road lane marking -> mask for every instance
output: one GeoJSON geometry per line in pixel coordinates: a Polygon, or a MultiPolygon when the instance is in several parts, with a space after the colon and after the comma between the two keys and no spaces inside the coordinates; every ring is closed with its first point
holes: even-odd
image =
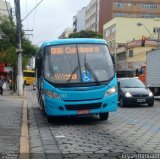
{"type": "Polygon", "coordinates": [[[67,136],[61,135],[58,135],[54,137],[58,138],[65,138],[67,136]]]}

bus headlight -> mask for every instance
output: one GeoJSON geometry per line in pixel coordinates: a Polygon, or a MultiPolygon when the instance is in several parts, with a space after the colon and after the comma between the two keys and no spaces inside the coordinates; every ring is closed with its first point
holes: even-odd
{"type": "Polygon", "coordinates": [[[57,93],[47,90],[45,90],[45,94],[49,97],[51,98],[60,99],[60,97],[57,93]]]}
{"type": "Polygon", "coordinates": [[[110,88],[110,89],[106,91],[105,96],[108,96],[113,94],[117,92],[117,87],[114,87],[110,88]]]}

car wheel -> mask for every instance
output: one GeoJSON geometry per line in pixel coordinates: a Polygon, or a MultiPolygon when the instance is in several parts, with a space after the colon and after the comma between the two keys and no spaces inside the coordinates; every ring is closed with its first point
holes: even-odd
{"type": "Polygon", "coordinates": [[[105,113],[99,113],[100,120],[107,120],[109,116],[109,113],[107,112],[105,113]]]}
{"type": "Polygon", "coordinates": [[[119,101],[119,105],[122,107],[126,106],[125,105],[124,101],[122,97],[120,97],[119,101]]]}
{"type": "Polygon", "coordinates": [[[152,103],[148,103],[148,105],[149,107],[153,107],[154,106],[154,102],[152,103]]]}

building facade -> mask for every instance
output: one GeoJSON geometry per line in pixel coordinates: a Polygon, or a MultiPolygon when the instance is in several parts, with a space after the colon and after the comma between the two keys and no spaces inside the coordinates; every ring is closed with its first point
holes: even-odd
{"type": "Polygon", "coordinates": [[[121,17],[140,18],[160,18],[160,0],[91,0],[87,7],[86,8],[86,30],[91,30],[95,31],[99,33],[103,33],[103,25],[116,17],[121,17]]]}
{"type": "Polygon", "coordinates": [[[158,39],[158,33],[156,32],[154,32],[154,28],[159,28],[160,26],[160,19],[141,18],[132,18],[120,17],[116,17],[104,25],[104,31],[103,36],[104,38],[108,43],[110,49],[113,54],[116,54],[116,50],[120,47],[131,41],[139,39],[141,39],[142,36],[144,36],[149,39],[152,38],[158,39]],[[137,23],[141,23],[143,25],[139,26],[137,25],[137,23]]]}
{"type": "Polygon", "coordinates": [[[5,1],[1,0],[0,1],[0,16],[5,16],[3,15],[8,16],[9,16],[8,13],[9,10],[10,15],[11,14],[12,16],[12,12],[10,3],[8,2],[7,1],[7,5],[6,7],[6,5],[5,1]],[[8,5],[8,11],[7,8],[8,5]]]}
{"type": "Polygon", "coordinates": [[[119,77],[130,76],[130,77],[135,75],[135,70],[146,64],[146,53],[149,51],[158,47],[158,33],[154,31],[154,28],[159,28],[160,26],[160,19],[142,18],[134,18],[120,17],[116,17],[104,25],[104,38],[108,43],[109,48],[112,54],[114,55],[116,63],[116,69],[119,77]],[[143,48],[142,44],[142,37],[146,37],[145,45],[143,48]]]}
{"type": "Polygon", "coordinates": [[[157,48],[158,46],[158,45],[157,41],[152,39],[147,39],[145,43],[145,47],[142,47],[141,44],[141,40],[135,40],[126,44],[126,45],[117,49],[116,64],[116,69],[118,78],[119,77],[132,77],[136,76],[136,70],[141,68],[142,66],[146,65],[146,56],[147,52],[151,51],[152,50],[157,48]]]}
{"type": "Polygon", "coordinates": [[[58,38],[60,39],[64,39],[69,37],[69,34],[73,33],[73,28],[68,28],[70,27],[66,28],[63,32],[58,38]]]}
{"type": "Polygon", "coordinates": [[[83,8],[77,12],[77,15],[73,17],[73,24],[74,32],[80,32],[81,30],[85,30],[85,26],[86,12],[86,8],[85,7],[83,8]]]}
{"type": "MultiPolygon", "coordinates": [[[[91,0],[89,4],[87,5],[86,10],[86,20],[85,24],[86,26],[86,30],[91,30],[96,32],[99,33],[103,34],[103,26],[106,22],[108,17],[109,10],[108,12],[108,4],[110,4],[110,1],[106,0],[91,0]]],[[[111,8],[110,6],[109,8],[111,8]]]]}
{"type": "Polygon", "coordinates": [[[77,32],[77,15],[76,15],[74,16],[73,17],[73,32],[77,32]]]}
{"type": "Polygon", "coordinates": [[[110,1],[112,4],[112,18],[117,17],[125,17],[142,18],[160,18],[160,1],[158,0],[110,0],[110,1]]]}
{"type": "Polygon", "coordinates": [[[86,23],[85,21],[86,30],[91,30],[97,32],[99,32],[99,6],[100,0],[91,0],[89,4],[87,5],[86,10],[86,23]]]}

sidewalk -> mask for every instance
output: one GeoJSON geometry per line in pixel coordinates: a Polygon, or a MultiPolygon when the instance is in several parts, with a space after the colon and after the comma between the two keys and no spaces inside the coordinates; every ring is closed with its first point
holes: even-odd
{"type": "Polygon", "coordinates": [[[13,158],[17,158],[19,154],[20,143],[21,131],[22,119],[23,101],[23,97],[19,98],[16,93],[12,94],[10,94],[10,91],[6,90],[4,90],[4,95],[2,96],[0,96],[0,153],[4,153],[5,156],[3,157],[7,157],[11,152],[12,154],[13,158]],[[16,156],[13,156],[14,155],[16,156]]]}
{"type": "Polygon", "coordinates": [[[8,84],[7,83],[7,88],[3,90],[3,96],[9,96],[11,97],[15,96],[13,97],[17,96],[18,98],[18,95],[16,91],[15,93],[12,89],[12,92],[9,88],[8,84]]]}

